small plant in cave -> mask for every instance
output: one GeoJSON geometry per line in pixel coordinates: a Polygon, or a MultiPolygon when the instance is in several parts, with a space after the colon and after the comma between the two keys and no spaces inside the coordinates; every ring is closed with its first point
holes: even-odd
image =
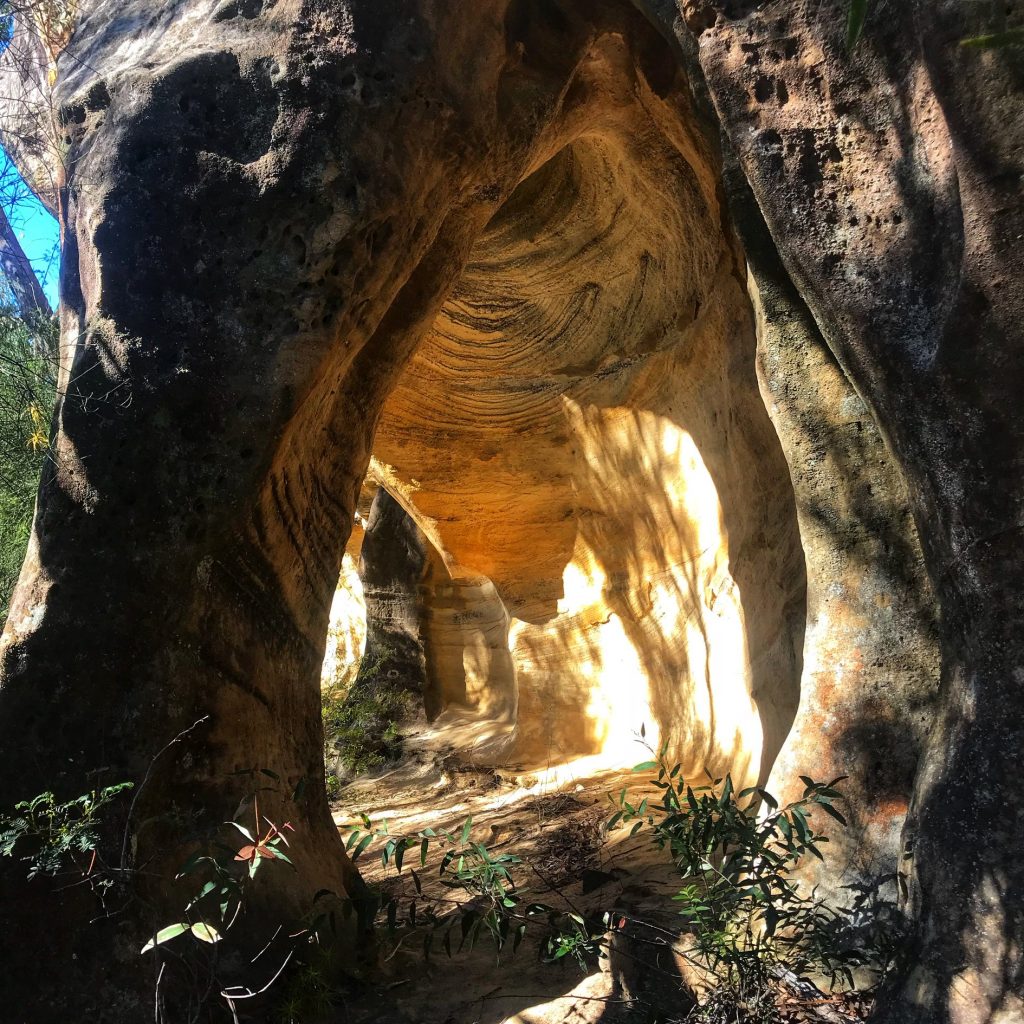
{"type": "Polygon", "coordinates": [[[179,880],[206,868],[210,877],[183,908],[181,919],[157,931],[142,949],[143,953],[186,933],[206,943],[216,943],[233,926],[244,906],[247,883],[254,879],[261,866],[266,862],[276,860],[292,864],[285,850],[288,844],[286,833],[294,830],[289,822],[279,827],[264,816],[261,821],[257,796],[254,801],[252,829],[236,821],[224,822],[242,836],[245,842],[237,848],[222,842],[215,843],[209,850],[204,847],[194,852],[182,866],[175,877],[179,880]]]}
{"type": "Polygon", "coordinates": [[[526,935],[529,923],[542,925],[541,957],[552,962],[571,955],[582,967],[600,951],[598,938],[612,922],[610,913],[600,921],[590,920],[572,910],[566,911],[526,899],[513,874],[523,861],[512,853],[498,853],[473,837],[472,817],[452,832],[427,828],[410,835],[390,833],[386,820],[376,824],[364,813],[360,824],[348,827],[346,846],[354,862],[375,842],[382,842],[381,863],[401,873],[406,864],[405,854],[412,850],[421,870],[409,869],[416,893],[404,907],[397,897],[378,901],[389,934],[393,936],[401,929],[422,936],[423,955],[428,958],[435,947],[435,936],[441,936],[438,943],[448,957],[473,949],[481,936],[489,939],[499,958],[507,949],[515,954],[526,935]],[[441,851],[435,886],[422,874],[431,850],[441,851]]]}
{"type": "Polygon", "coordinates": [[[684,778],[680,764],[669,765],[666,745],[652,759],[636,766],[635,772],[657,772],[648,782],[654,793],[638,800],[625,789],[611,799],[618,808],[606,823],[608,830],[631,824],[631,835],[647,830],[654,844],[668,854],[683,883],[674,897],[692,942],[690,960],[707,981],[707,991],[697,1021],[776,1019],[775,994],[779,981],[809,970],[828,977],[833,987],[843,983],[854,987],[853,969],[866,966],[883,972],[892,954],[884,944],[852,940],[849,924],[859,908],[832,909],[802,893],[796,872],[807,855],[825,859],[821,848],[829,839],[816,830],[811,814],[818,809],[845,827],[847,821],[835,803],[843,798],[837,787],[843,776],[824,783],[800,775],[805,788],[800,799],[781,807],[775,797],[759,786],[736,792],[730,775],[696,784],[684,778]]]}
{"type": "MultiPolygon", "coordinates": [[[[414,711],[413,697],[406,692],[368,687],[358,693],[350,691],[349,695],[339,699],[326,690],[322,702],[325,728],[326,757],[328,761],[334,760],[347,775],[356,776],[375,770],[400,757],[403,744],[397,723],[408,719],[414,711]]],[[[335,782],[332,788],[337,796],[339,783],[335,782]]]]}
{"type": "Polygon", "coordinates": [[[133,788],[133,783],[123,782],[84,794],[59,804],[52,792],[42,793],[30,800],[16,803],[13,816],[0,816],[0,856],[13,857],[17,851],[28,866],[27,876],[30,880],[41,873],[52,876],[70,868],[88,875],[96,869],[98,854],[100,813],[122,793],[133,788]]]}
{"type": "Polygon", "coordinates": [[[823,858],[827,841],[814,824],[816,812],[845,825],[838,778],[825,783],[805,776],[802,798],[783,806],[764,788],[753,787],[737,792],[730,777],[686,780],[679,765],[669,765],[664,749],[634,770],[648,774],[652,794],[633,799],[626,788],[610,798],[617,808],[605,825],[610,831],[627,826],[633,835],[646,833],[669,858],[681,881],[674,899],[681,919],[678,932],[614,909],[577,906],[544,877],[545,891],[556,893],[558,908],[539,901],[518,879],[532,864],[513,853],[495,851],[474,838],[472,819],[453,831],[425,829],[413,834],[397,834],[366,816],[343,832],[350,856],[357,861],[377,843],[382,866],[411,876],[412,886],[402,897],[385,887],[376,913],[397,948],[408,941],[421,942],[427,958],[439,948],[451,958],[486,937],[499,957],[518,948],[528,932],[539,936],[539,956],[545,961],[575,960],[582,970],[591,970],[595,959],[626,954],[615,935],[621,933],[630,948],[671,946],[690,966],[689,977],[700,991],[700,1001],[687,1020],[704,1024],[780,1021],[779,993],[795,1004],[827,1001],[827,997],[802,975],[809,971],[829,978],[834,988],[854,987],[853,971],[861,966],[884,970],[893,950],[866,940],[849,926],[865,907],[831,909],[801,891],[798,870],[808,856],[823,858]],[[441,853],[436,875],[425,870],[434,851],[441,853]]]}
{"type": "Polygon", "coordinates": [[[355,680],[347,692],[334,685],[323,690],[321,700],[324,731],[328,795],[333,800],[340,794],[340,784],[337,772],[331,770],[332,763],[345,775],[354,777],[380,768],[400,758],[402,750],[401,723],[408,721],[416,712],[415,694],[397,684],[389,677],[387,666],[396,652],[386,644],[377,644],[363,659],[355,680]]]}
{"type": "MultiPolygon", "coordinates": [[[[175,874],[175,881],[190,887],[190,895],[171,923],[155,931],[140,951],[160,958],[154,1001],[158,1008],[157,1020],[171,1019],[161,1006],[203,1008],[213,999],[220,999],[237,1022],[240,1008],[258,1006],[253,1000],[284,1007],[285,1019],[303,1021],[329,1005],[328,964],[337,927],[335,908],[342,907],[347,916],[361,910],[357,899],[342,900],[325,888],[315,895],[307,912],[298,920],[280,921],[263,936],[254,936],[245,915],[252,905],[253,882],[268,863],[293,868],[289,847],[296,830],[288,821],[279,825],[261,812],[258,792],[252,796],[251,817],[227,821],[200,843],[175,874]],[[233,934],[240,942],[228,957],[219,954],[216,947],[233,934]],[[261,950],[239,968],[238,951],[255,945],[261,950]],[[173,980],[165,981],[164,974],[168,964],[176,965],[173,980]],[[226,984],[226,972],[234,983],[226,984]]],[[[245,769],[248,774],[260,773],[278,782],[279,776],[267,768],[245,769]]],[[[291,799],[296,800],[302,788],[301,781],[291,799]]]]}
{"type": "Polygon", "coordinates": [[[0,857],[11,858],[16,856],[27,865],[28,880],[43,876],[64,880],[70,878],[68,886],[86,885],[97,902],[98,919],[111,915],[107,900],[121,891],[114,887],[129,874],[123,864],[109,864],[100,853],[100,829],[104,811],[123,794],[135,787],[132,782],[123,782],[87,792],[66,802],[57,802],[54,794],[48,791],[16,804],[12,815],[0,814],[0,857]]]}

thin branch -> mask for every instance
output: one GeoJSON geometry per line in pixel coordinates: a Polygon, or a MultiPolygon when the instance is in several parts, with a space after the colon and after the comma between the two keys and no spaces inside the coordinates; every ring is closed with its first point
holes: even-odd
{"type": "Polygon", "coordinates": [[[191,725],[180,732],[165,745],[151,760],[141,784],[135,792],[131,803],[126,821],[122,846],[120,870],[126,870],[127,850],[130,833],[130,827],[136,804],[150,779],[154,766],[161,756],[200,725],[209,720],[211,716],[207,714],[198,719],[191,725]]]}

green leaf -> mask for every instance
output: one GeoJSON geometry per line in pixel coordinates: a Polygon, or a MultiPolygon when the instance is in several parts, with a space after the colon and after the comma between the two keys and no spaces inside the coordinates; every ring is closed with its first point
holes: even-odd
{"type": "Polygon", "coordinates": [[[255,843],[256,841],[252,834],[248,829],[237,822],[229,821],[224,823],[233,826],[251,843],[255,843]]]}
{"type": "Polygon", "coordinates": [[[461,842],[464,846],[467,842],[471,833],[472,827],[472,816],[469,816],[463,826],[461,836],[461,842]]]}
{"type": "Polygon", "coordinates": [[[798,807],[793,807],[791,811],[793,822],[803,843],[807,843],[809,839],[810,833],[807,820],[802,810],[798,807]]]}
{"type": "Polygon", "coordinates": [[[654,770],[658,768],[658,762],[653,760],[648,760],[635,765],[632,770],[634,772],[645,772],[654,770]]]}
{"type": "Polygon", "coordinates": [[[1024,28],[1015,28],[1000,32],[961,39],[960,45],[964,47],[987,49],[994,49],[1024,45],[1024,28]]]}
{"type": "Polygon", "coordinates": [[[394,858],[396,871],[401,874],[406,845],[404,841],[398,844],[395,850],[395,854],[394,858]]]}
{"type": "Polygon", "coordinates": [[[354,863],[367,848],[373,840],[373,834],[364,836],[350,858],[354,863]]]}
{"type": "Polygon", "coordinates": [[[818,791],[818,797],[831,800],[836,799],[846,799],[843,793],[829,787],[821,787],[818,791]]]}
{"type": "Polygon", "coordinates": [[[208,881],[202,888],[198,894],[190,900],[186,907],[186,911],[200,901],[209,894],[218,888],[216,883],[212,881],[208,881]]]}
{"type": "Polygon", "coordinates": [[[468,910],[463,913],[461,920],[462,943],[460,943],[460,949],[465,942],[473,927],[477,923],[479,915],[473,910],[468,910]]]}
{"type": "Polygon", "coordinates": [[[848,825],[847,818],[833,806],[827,803],[819,803],[819,805],[823,811],[828,814],[844,826],[848,825]]]}
{"type": "Polygon", "coordinates": [[[721,795],[718,802],[720,808],[725,808],[730,802],[733,792],[733,783],[731,778],[731,774],[727,774],[721,795]]]}
{"type": "Polygon", "coordinates": [[[779,805],[777,800],[766,790],[758,786],[757,791],[766,804],[773,810],[777,810],[779,805]]]}
{"type": "Polygon", "coordinates": [[[192,924],[190,929],[192,934],[201,941],[211,944],[220,941],[221,936],[215,928],[205,922],[200,921],[192,924]]]}
{"type": "Polygon", "coordinates": [[[426,862],[429,844],[429,839],[425,837],[421,840],[420,849],[420,861],[421,867],[425,865],[426,862]]]}
{"type": "Polygon", "coordinates": [[[212,858],[206,856],[200,851],[196,851],[185,860],[175,877],[177,880],[193,872],[202,862],[207,861],[214,862],[212,858]]]}
{"type": "Polygon", "coordinates": [[[158,945],[168,941],[190,930],[190,925],[186,922],[180,922],[166,927],[157,932],[155,936],[140,949],[143,954],[158,945]]]}
{"type": "Polygon", "coordinates": [[[852,52],[861,36],[867,15],[868,7],[868,0],[851,0],[847,23],[846,48],[848,52],[852,52]]]}

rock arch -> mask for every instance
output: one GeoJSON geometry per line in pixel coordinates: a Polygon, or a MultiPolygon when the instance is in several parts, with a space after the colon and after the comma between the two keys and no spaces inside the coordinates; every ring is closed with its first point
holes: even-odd
{"type": "MultiPolygon", "coordinates": [[[[155,918],[174,901],[166,883],[194,831],[237,812],[238,773],[266,767],[298,789],[296,873],[258,890],[253,919],[302,913],[318,890],[356,887],[324,802],[316,679],[345,537],[371,454],[462,585],[489,578],[513,629],[517,722],[543,722],[553,683],[537,665],[557,654],[606,658],[612,623],[643,663],[648,705],[677,746],[764,775],[797,715],[775,770],[784,786],[815,743],[871,790],[855,851],[892,861],[914,763],[885,780],[865,748],[894,749],[938,720],[917,778],[909,828],[917,849],[909,879],[920,959],[888,1011],[892,1020],[945,1020],[982,1005],[986,1020],[1010,1020],[1019,1002],[1019,865],[1008,855],[1014,827],[1002,826],[994,870],[971,849],[970,830],[1010,796],[1022,717],[1016,694],[1012,539],[1022,438],[1009,416],[1016,378],[1008,372],[982,393],[1019,335],[1020,301],[999,290],[1013,269],[989,242],[1017,158],[964,115],[991,82],[1010,82],[1004,66],[937,65],[908,6],[850,62],[820,5],[684,3],[685,25],[660,3],[488,0],[474,10],[394,0],[293,0],[247,5],[95,0],[84,9],[58,84],[69,172],[64,184],[63,389],[30,552],[4,634],[0,798],[5,805],[47,786],[80,793],[83,772],[143,782],[125,820],[108,823],[103,856],[127,869],[155,918]],[[728,614],[714,647],[746,647],[720,710],[673,719],[678,694],[656,692],[659,679],[690,680],[694,708],[710,662],[695,659],[724,600],[728,614]],[[907,501],[942,609],[943,694],[935,698],[929,602],[907,501]],[[841,720],[823,721],[828,653],[856,641],[860,655],[842,664],[841,720]],[[798,703],[806,554],[809,580],[808,664],[798,703]],[[478,429],[499,408],[517,444],[478,429]],[[679,608],[699,619],[693,643],[678,644],[679,608]],[[976,348],[953,344],[968,323],[981,326],[976,348]],[[882,198],[864,182],[879,171],[891,189],[882,198]],[[859,695],[872,686],[884,731],[859,695]],[[925,241],[936,224],[943,244],[932,260],[925,241]],[[754,385],[755,327],[765,402],[754,385]],[[902,662],[885,657],[896,636],[909,652],[902,662]],[[687,591],[672,604],[650,581],[687,591]],[[478,489],[459,496],[460,472],[478,489]]],[[[52,953],[73,964],[56,992],[39,984],[40,896],[27,892],[3,941],[39,1021],[108,1004],[98,963],[136,996],[149,982],[134,953],[151,920],[67,930],[52,953]]],[[[937,1],[938,16],[932,49],[963,26],[937,1]]],[[[86,917],[82,892],[63,896],[68,922],[86,917]]],[[[263,804],[273,817],[289,804],[283,792],[263,804]]]]}

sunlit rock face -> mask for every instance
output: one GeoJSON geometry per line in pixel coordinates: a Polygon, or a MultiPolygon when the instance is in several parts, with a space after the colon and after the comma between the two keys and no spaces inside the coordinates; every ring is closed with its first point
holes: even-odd
{"type": "Polygon", "coordinates": [[[639,729],[693,772],[730,770],[752,781],[777,752],[796,708],[802,643],[804,571],[787,468],[755,383],[753,323],[742,266],[717,200],[706,153],[665,111],[684,101],[639,87],[527,177],[488,225],[445,306],[385,405],[374,444],[374,472],[400,499],[439,552],[424,583],[426,645],[433,685],[442,693],[440,725],[475,725],[460,736],[524,767],[584,770],[643,760],[639,729]]]}
{"type": "Polygon", "coordinates": [[[366,606],[357,565],[346,551],[336,592],[332,601],[325,653],[321,674],[321,687],[337,687],[342,691],[347,690],[353,681],[366,645],[366,606]]]}

